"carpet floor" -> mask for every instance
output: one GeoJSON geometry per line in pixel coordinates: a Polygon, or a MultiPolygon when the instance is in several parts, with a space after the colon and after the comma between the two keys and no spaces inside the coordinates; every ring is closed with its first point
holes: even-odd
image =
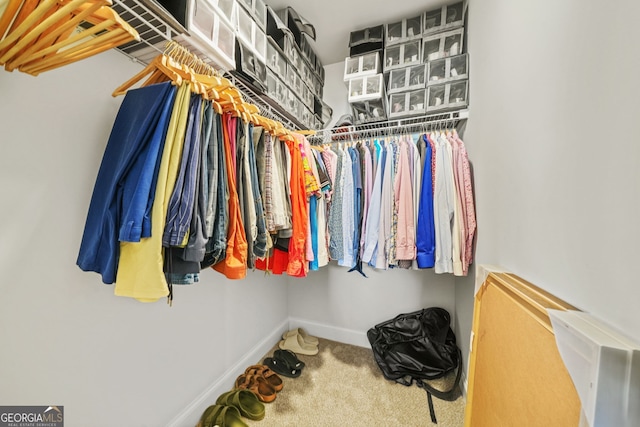
{"type": "MultiPolygon", "coordinates": [[[[318,355],[312,356],[298,355],[306,365],[299,378],[283,378],[284,387],[274,402],[266,405],[266,417],[260,421],[243,420],[251,426],[272,427],[320,427],[339,426],[362,427],[416,427],[437,425],[431,422],[425,391],[415,386],[407,387],[385,379],[375,361],[371,349],[320,339],[318,355]]],[[[435,413],[440,427],[463,427],[465,401],[461,393],[455,401],[449,402],[434,398],[435,413]]],[[[446,387],[446,382],[454,379],[447,377],[438,384],[432,382],[437,388],[446,387]]],[[[264,357],[273,355],[276,346],[264,357]]]]}

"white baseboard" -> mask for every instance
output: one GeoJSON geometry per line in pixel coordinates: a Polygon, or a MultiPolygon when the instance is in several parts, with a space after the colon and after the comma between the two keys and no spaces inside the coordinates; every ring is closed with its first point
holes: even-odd
{"type": "Polygon", "coordinates": [[[245,371],[246,367],[253,364],[263,356],[273,347],[274,343],[281,339],[282,334],[289,329],[290,322],[288,318],[283,323],[248,352],[222,376],[216,380],[175,417],[168,423],[166,427],[191,427],[197,424],[199,418],[205,409],[215,401],[219,395],[233,388],[236,377],[245,371]]]}
{"type": "Polygon", "coordinates": [[[301,327],[303,328],[311,335],[347,344],[363,347],[371,347],[365,332],[342,328],[324,324],[312,322],[297,318],[289,318],[289,325],[290,329],[301,327]]]}

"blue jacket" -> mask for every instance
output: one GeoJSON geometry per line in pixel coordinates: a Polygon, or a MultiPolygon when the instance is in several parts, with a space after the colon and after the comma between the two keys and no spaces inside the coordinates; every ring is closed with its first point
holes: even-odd
{"type": "Polygon", "coordinates": [[[158,173],[158,166],[164,146],[164,142],[176,92],[176,88],[168,82],[128,91],[121,105],[105,150],[95,184],[88,212],[77,261],[77,265],[84,271],[93,271],[101,274],[104,283],[113,284],[115,279],[119,255],[119,240],[137,242],[142,237],[148,237],[151,229],[150,212],[153,203],[158,173]]]}
{"type": "Polygon", "coordinates": [[[435,264],[435,232],[433,203],[432,170],[431,165],[433,152],[425,134],[423,136],[426,146],[421,188],[418,216],[416,241],[417,251],[416,259],[419,268],[433,268],[435,264]]]}

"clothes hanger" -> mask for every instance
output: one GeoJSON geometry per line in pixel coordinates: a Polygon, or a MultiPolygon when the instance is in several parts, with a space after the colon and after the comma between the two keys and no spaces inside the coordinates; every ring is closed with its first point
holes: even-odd
{"type": "MultiPolygon", "coordinates": [[[[27,11],[30,10],[33,12],[33,5],[23,4],[9,32],[14,31],[18,26],[21,23],[29,16],[27,11]]],[[[40,18],[38,18],[31,28],[27,29],[25,35],[35,27],[47,19],[58,10],[62,7],[63,3],[59,3],[48,9],[40,18]]],[[[23,37],[19,37],[15,42],[8,46],[0,52],[0,56],[2,56],[8,52],[16,43],[20,42],[23,37]]],[[[55,30],[56,27],[60,26],[60,22],[56,22],[42,32],[45,33],[55,30]]],[[[28,47],[35,43],[35,40],[30,40],[25,46],[21,47],[20,54],[28,47]]],[[[37,7],[36,3],[35,7],[37,7]]]]}
{"type": "MultiPolygon", "coordinates": [[[[16,43],[3,53],[0,59],[0,63],[5,63],[11,58],[23,49],[27,47],[45,32],[53,26],[58,26],[74,19],[72,13],[80,8],[87,0],[71,0],[58,9],[57,3],[49,7],[45,6],[41,9],[40,8],[45,2],[41,3],[20,25],[16,30],[11,33],[11,37],[20,37],[16,43]],[[40,17],[48,14],[47,18],[38,22],[40,17]],[[51,9],[56,11],[50,14],[51,9]],[[37,9],[41,11],[36,13],[37,9]],[[30,26],[35,24],[35,27],[30,26]],[[30,22],[32,24],[26,25],[30,22]]],[[[100,1],[99,3],[110,4],[112,2],[100,1]]],[[[78,41],[75,36],[73,41],[78,41]]],[[[86,14],[87,20],[90,15],[86,14]]]]}
{"type": "MultiPolygon", "coordinates": [[[[21,71],[36,75],[42,72],[57,68],[102,52],[133,40],[139,40],[139,36],[137,32],[118,15],[114,10],[109,7],[103,6],[90,15],[86,17],[86,21],[94,25],[94,26],[81,32],[77,36],[71,37],[75,42],[86,37],[86,41],[73,44],[68,39],[63,44],[71,47],[59,51],[53,56],[44,60],[20,68],[21,71]],[[106,29],[103,33],[95,37],[90,36],[99,32],[95,27],[106,29]]],[[[74,3],[82,0],[73,0],[70,4],[74,3]]]]}
{"type": "Polygon", "coordinates": [[[70,19],[65,22],[61,19],[57,26],[53,26],[42,34],[38,39],[27,48],[14,57],[7,65],[7,70],[11,70],[23,64],[44,56],[55,49],[48,52],[42,52],[45,48],[57,45],[56,42],[67,39],[75,30],[82,21],[103,6],[107,6],[112,4],[110,0],[104,0],[81,4],[78,9],[79,13],[76,14],[70,19]]]}
{"type": "Polygon", "coordinates": [[[3,13],[0,17],[0,40],[2,40],[9,27],[19,11],[23,5],[24,0],[9,0],[3,13]]]}
{"type": "Polygon", "coordinates": [[[117,47],[134,39],[131,35],[124,30],[115,30],[99,36],[92,39],[81,47],[68,49],[62,54],[59,53],[54,57],[31,66],[20,67],[20,70],[33,75],[52,70],[92,56],[107,50],[117,47]]]}
{"type": "Polygon", "coordinates": [[[165,54],[162,54],[155,57],[146,67],[131,78],[115,89],[112,95],[114,97],[125,94],[127,90],[134,86],[137,83],[147,76],[150,75],[157,70],[166,75],[169,79],[171,81],[177,85],[181,85],[183,79],[176,71],[168,67],[165,54]]]}
{"type": "MultiPolygon", "coordinates": [[[[32,26],[37,25],[39,20],[52,8],[56,7],[58,1],[54,0],[43,0],[41,3],[36,0],[27,0],[22,7],[5,38],[0,43],[0,65],[7,61],[2,59],[6,56],[6,52],[23,34],[27,33],[32,26]]],[[[80,4],[83,0],[75,0],[80,4]]]]}
{"type": "MultiPolygon", "coordinates": [[[[57,62],[63,57],[72,52],[64,51],[60,51],[61,55],[57,56],[59,50],[78,42],[78,46],[87,46],[80,43],[83,38],[88,39],[85,41],[92,41],[94,35],[102,31],[108,30],[114,21],[108,21],[103,23],[73,34],[79,24],[101,8],[105,2],[96,2],[90,5],[81,5],[80,13],[65,23],[61,22],[51,31],[46,31],[33,43],[21,52],[14,56],[6,66],[7,70],[11,70],[25,64],[29,65],[23,68],[42,68],[48,64],[52,64],[57,62]],[[32,61],[38,62],[40,66],[34,67],[35,64],[27,64],[32,61]]],[[[13,47],[17,50],[21,45],[27,42],[28,38],[23,38],[20,42],[13,47]]],[[[29,32],[30,35],[35,33],[29,32]]]]}

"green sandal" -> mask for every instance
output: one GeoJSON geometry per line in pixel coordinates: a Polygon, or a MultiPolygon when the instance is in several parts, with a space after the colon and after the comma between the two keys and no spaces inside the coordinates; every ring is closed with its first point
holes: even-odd
{"type": "Polygon", "coordinates": [[[252,391],[244,389],[234,389],[236,390],[229,391],[219,396],[216,402],[219,405],[223,405],[232,406],[236,408],[242,416],[252,420],[262,420],[265,415],[265,406],[252,391]]]}
{"type": "Polygon", "coordinates": [[[232,406],[224,406],[222,410],[218,415],[216,419],[216,425],[220,427],[249,427],[241,418],[240,412],[236,407],[232,406]]]}
{"type": "Polygon", "coordinates": [[[217,405],[212,405],[207,408],[203,413],[196,427],[215,427],[217,418],[224,408],[224,406],[216,404],[217,405]]]}

